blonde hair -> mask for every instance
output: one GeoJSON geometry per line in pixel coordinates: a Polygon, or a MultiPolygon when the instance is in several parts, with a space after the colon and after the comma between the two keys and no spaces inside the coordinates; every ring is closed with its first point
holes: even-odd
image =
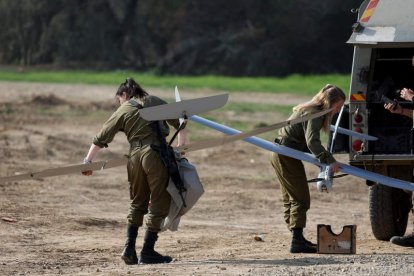
{"type": "MultiPolygon", "coordinates": [[[[333,104],[341,100],[344,101],[346,97],[344,92],[339,88],[331,84],[327,84],[309,101],[298,105],[292,108],[294,112],[297,112],[310,109],[317,108],[321,110],[326,110],[331,108],[333,104]]],[[[332,118],[331,114],[327,116],[326,115],[323,124],[323,130],[328,133],[330,125],[332,118]]]]}

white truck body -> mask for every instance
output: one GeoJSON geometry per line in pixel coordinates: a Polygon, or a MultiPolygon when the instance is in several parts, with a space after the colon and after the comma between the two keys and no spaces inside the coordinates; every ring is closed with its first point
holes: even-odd
{"type": "MultiPolygon", "coordinates": [[[[414,88],[414,0],[366,0],[361,4],[357,21],[353,26],[353,31],[348,43],[354,45],[354,54],[351,78],[349,104],[347,121],[339,126],[350,128],[350,130],[378,137],[379,141],[364,141],[356,137],[341,137],[342,144],[337,145],[336,151],[349,151],[349,164],[396,178],[413,182],[414,156],[414,147],[413,120],[409,117],[393,114],[384,109],[384,102],[387,98],[395,101],[405,108],[413,109],[413,104],[399,97],[399,90],[403,88],[414,88]]],[[[412,207],[411,193],[397,189],[366,182],[370,187],[370,208],[371,224],[374,235],[377,239],[386,240],[395,235],[403,235],[406,230],[409,211],[412,207]]]]}

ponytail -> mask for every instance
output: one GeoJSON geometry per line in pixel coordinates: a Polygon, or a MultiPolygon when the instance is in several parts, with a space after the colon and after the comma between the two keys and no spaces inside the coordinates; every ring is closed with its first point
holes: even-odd
{"type": "Polygon", "coordinates": [[[128,94],[128,98],[136,97],[139,98],[143,98],[143,97],[148,95],[148,94],[133,78],[129,77],[119,86],[119,87],[116,93],[116,96],[121,96],[124,92],[128,94]]]}

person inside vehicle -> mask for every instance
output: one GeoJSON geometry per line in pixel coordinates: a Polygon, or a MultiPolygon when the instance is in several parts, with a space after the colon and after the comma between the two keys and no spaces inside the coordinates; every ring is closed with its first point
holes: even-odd
{"type": "MultiPolygon", "coordinates": [[[[391,113],[398,114],[406,116],[410,118],[413,118],[413,111],[412,109],[404,108],[396,102],[392,103],[384,104],[384,108],[391,112],[391,113]]],[[[414,228],[412,233],[404,236],[393,236],[390,240],[391,243],[401,246],[408,247],[414,247],[414,228]]],[[[403,88],[400,92],[400,97],[406,100],[414,103],[414,91],[410,89],[406,88],[403,88]]],[[[413,207],[412,212],[414,215],[414,192],[412,195],[412,199],[413,207]]]]}
{"type": "MultiPolygon", "coordinates": [[[[276,143],[298,150],[306,152],[312,152],[321,163],[330,165],[333,173],[337,173],[340,167],[330,152],[325,149],[321,144],[320,135],[321,131],[329,132],[332,117],[341,110],[346,97],[343,91],[339,88],[329,84],[324,87],[308,102],[298,105],[293,108],[293,114],[288,118],[291,119],[325,110],[332,109],[332,111],[323,116],[298,124],[287,126],[279,130],[279,137],[275,139],[276,143]]],[[[284,207],[284,218],[288,228],[292,234],[292,239],[290,249],[290,253],[316,253],[316,244],[305,239],[303,235],[303,230],[306,226],[307,217],[306,216],[310,206],[310,193],[305,171],[302,161],[281,154],[273,153],[271,163],[280,182],[280,185],[284,207]]]]}
{"type": "MultiPolygon", "coordinates": [[[[411,109],[404,108],[396,102],[394,103],[388,103],[384,104],[384,108],[391,112],[392,113],[406,116],[412,118],[413,118],[413,110],[411,109]]],[[[414,91],[410,89],[406,88],[403,88],[400,92],[400,97],[404,99],[413,103],[414,105],[414,91]]]]}

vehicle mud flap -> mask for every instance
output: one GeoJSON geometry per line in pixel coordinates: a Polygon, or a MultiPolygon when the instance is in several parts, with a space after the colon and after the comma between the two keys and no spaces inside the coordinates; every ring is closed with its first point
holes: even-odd
{"type": "Polygon", "coordinates": [[[369,208],[372,231],[376,239],[381,240],[388,240],[393,236],[403,236],[407,227],[409,211],[412,207],[411,202],[411,193],[408,193],[400,189],[390,187],[378,184],[370,187],[369,198],[369,208]]]}

